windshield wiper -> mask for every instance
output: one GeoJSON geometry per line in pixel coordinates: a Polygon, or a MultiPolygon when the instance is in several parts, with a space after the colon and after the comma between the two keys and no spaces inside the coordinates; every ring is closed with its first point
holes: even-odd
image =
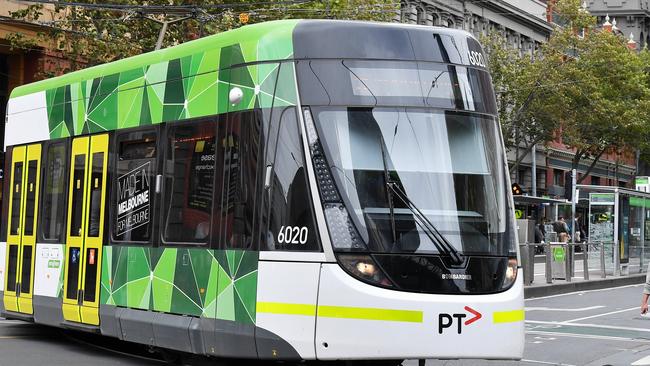
{"type": "Polygon", "coordinates": [[[423,228],[425,233],[441,253],[451,258],[453,264],[457,265],[463,263],[463,259],[460,254],[453,246],[438,230],[433,224],[409,198],[403,190],[399,187],[397,183],[388,180],[387,186],[398,198],[404,202],[419,222],[420,226],[423,228]]]}
{"type": "MultiPolygon", "coordinates": [[[[387,189],[391,223],[391,229],[394,243],[397,244],[397,237],[395,223],[393,196],[394,194],[405,203],[407,207],[412,213],[420,226],[428,237],[436,247],[440,253],[451,258],[452,263],[457,265],[464,263],[460,254],[453,246],[437,229],[433,224],[409,198],[406,194],[390,177],[387,165],[387,159],[383,137],[380,137],[378,142],[381,150],[385,181],[387,189]]],[[[394,132],[397,133],[397,127],[394,132]]]]}

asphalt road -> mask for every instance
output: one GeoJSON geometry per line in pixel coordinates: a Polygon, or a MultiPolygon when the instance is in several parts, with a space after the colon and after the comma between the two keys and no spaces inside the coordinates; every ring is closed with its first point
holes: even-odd
{"type": "MultiPolygon", "coordinates": [[[[440,365],[453,366],[477,365],[481,366],[512,365],[538,366],[543,365],[585,365],[592,366],[617,365],[650,366],[650,319],[639,316],[641,284],[616,288],[566,294],[526,300],[526,346],[524,360],[517,362],[465,360],[427,360],[426,366],[440,365]]],[[[163,365],[163,362],[144,358],[149,356],[145,348],[114,341],[104,347],[96,347],[96,340],[89,335],[0,318],[0,366],[46,365],[63,366],[91,365],[96,366],[111,365],[163,365]]],[[[207,360],[193,360],[185,363],[189,365],[205,365],[207,360]]],[[[403,366],[417,366],[417,360],[407,360],[403,366]]],[[[214,359],[211,364],[218,364],[214,359]]]]}
{"type": "MultiPolygon", "coordinates": [[[[526,340],[524,360],[516,362],[464,360],[460,361],[427,361],[426,366],[439,365],[451,366],[470,365],[524,365],[528,366],[551,365],[584,365],[593,366],[616,365],[632,365],[637,366],[650,365],[650,318],[641,317],[639,310],[640,306],[642,285],[632,285],[617,288],[580,292],[526,300],[526,340]]],[[[413,366],[418,364],[413,361],[403,365],[413,366]]]]}

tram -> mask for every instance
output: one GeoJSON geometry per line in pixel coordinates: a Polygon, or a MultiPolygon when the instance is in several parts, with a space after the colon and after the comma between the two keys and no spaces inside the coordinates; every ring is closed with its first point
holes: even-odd
{"type": "Polygon", "coordinates": [[[6,125],[6,174],[0,245],[0,314],[4,317],[101,334],[162,349],[227,358],[294,360],[392,360],[431,358],[520,359],[524,348],[523,283],[518,259],[511,193],[493,89],[481,45],[465,31],[431,27],[328,20],[285,20],[258,24],[15,88],[9,98],[6,125]]]}

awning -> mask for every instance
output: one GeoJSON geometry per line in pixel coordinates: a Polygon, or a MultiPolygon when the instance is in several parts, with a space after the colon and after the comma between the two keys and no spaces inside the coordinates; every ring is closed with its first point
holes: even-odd
{"type": "Polygon", "coordinates": [[[522,195],[514,195],[513,197],[515,204],[526,204],[530,205],[549,204],[570,204],[570,201],[563,199],[554,199],[545,197],[541,197],[522,195]]]}

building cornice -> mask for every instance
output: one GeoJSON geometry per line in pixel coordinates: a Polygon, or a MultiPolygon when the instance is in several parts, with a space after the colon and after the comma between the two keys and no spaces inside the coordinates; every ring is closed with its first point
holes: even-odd
{"type": "Polygon", "coordinates": [[[489,0],[491,1],[486,1],[482,4],[486,9],[496,10],[497,13],[500,13],[506,17],[517,20],[518,22],[523,24],[543,33],[550,34],[554,27],[548,22],[534,15],[524,11],[518,8],[513,5],[501,0],[489,0]]]}

